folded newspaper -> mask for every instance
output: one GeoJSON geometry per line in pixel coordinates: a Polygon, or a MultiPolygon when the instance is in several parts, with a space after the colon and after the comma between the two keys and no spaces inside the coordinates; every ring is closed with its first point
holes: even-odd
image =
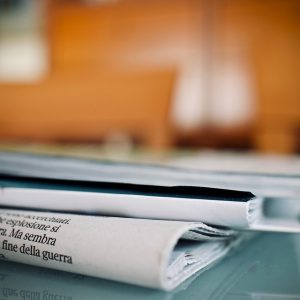
{"type": "Polygon", "coordinates": [[[217,229],[199,222],[195,223],[170,221],[79,215],[0,209],[0,234],[1,238],[0,253],[1,259],[24,263],[108,279],[154,288],[166,290],[171,290],[197,272],[206,268],[224,256],[240,239],[234,231],[217,229]]]}
{"type": "Polygon", "coordinates": [[[207,224],[223,226],[239,229],[247,229],[281,231],[300,231],[300,204],[299,200],[300,188],[300,174],[268,174],[221,172],[207,172],[196,170],[153,165],[136,164],[36,155],[0,152],[0,205],[9,208],[17,208],[46,210],[127,217],[183,221],[199,221],[207,224]]]}
{"type": "MultiPolygon", "coordinates": [[[[220,187],[220,174],[195,172],[188,170],[158,166],[115,163],[10,153],[2,152],[0,158],[0,258],[40,266],[167,290],[173,289],[195,273],[206,269],[225,255],[243,239],[243,235],[229,228],[241,229],[260,228],[257,223],[263,219],[263,205],[269,196],[292,197],[298,194],[300,188],[298,176],[264,176],[264,186],[269,189],[273,183],[279,182],[270,194],[264,188],[255,190],[256,194],[245,186],[245,180],[253,185],[260,177],[249,173],[244,181],[245,191],[229,190],[226,181],[241,179],[241,175],[223,174],[221,182],[225,182],[220,187]],[[213,179],[217,184],[213,185],[213,179]]],[[[294,230],[299,231],[299,205],[293,207],[294,230]]]]}

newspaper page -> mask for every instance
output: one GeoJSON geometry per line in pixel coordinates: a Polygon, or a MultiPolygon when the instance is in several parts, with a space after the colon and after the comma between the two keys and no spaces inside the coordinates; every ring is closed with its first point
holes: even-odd
{"type": "Polygon", "coordinates": [[[299,158],[287,158],[284,160],[272,159],[267,165],[263,163],[265,159],[248,159],[244,156],[247,166],[252,165],[251,169],[246,167],[242,168],[235,167],[243,164],[243,158],[229,160],[230,170],[221,167],[228,158],[223,159],[223,164],[221,159],[216,157],[199,159],[196,157],[178,159],[170,161],[168,166],[164,165],[153,165],[115,162],[52,156],[23,154],[8,152],[0,152],[0,173],[37,177],[75,180],[115,182],[165,186],[174,186],[178,185],[185,186],[202,186],[226,189],[250,191],[259,197],[279,197],[298,198],[300,191],[300,181],[299,158]],[[210,162],[210,169],[202,162],[207,160],[210,162]],[[254,169],[259,170],[263,167],[264,172],[254,172],[254,169]],[[280,172],[275,168],[276,166],[285,172],[280,172]],[[271,170],[269,165],[273,165],[271,170]]]}
{"type": "Polygon", "coordinates": [[[224,256],[240,239],[236,232],[229,230],[223,230],[210,227],[202,223],[196,223],[140,219],[110,217],[55,213],[0,209],[0,256],[1,260],[7,260],[44,267],[124,282],[164,290],[172,290],[198,271],[203,270],[224,256]]]}

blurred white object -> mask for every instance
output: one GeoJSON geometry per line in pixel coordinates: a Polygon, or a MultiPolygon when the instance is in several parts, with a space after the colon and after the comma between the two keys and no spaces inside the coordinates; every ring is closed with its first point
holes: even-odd
{"type": "Polygon", "coordinates": [[[207,104],[204,98],[204,91],[207,87],[204,86],[205,80],[205,75],[201,67],[201,63],[197,65],[193,60],[192,63],[187,63],[187,65],[181,68],[178,76],[177,83],[175,90],[174,101],[172,109],[172,117],[175,123],[179,127],[184,130],[190,130],[196,127],[201,126],[206,124],[207,118],[206,111],[207,107],[206,106],[207,104]]]}
{"type": "Polygon", "coordinates": [[[33,36],[29,37],[14,39],[1,39],[0,48],[0,81],[5,82],[30,82],[38,80],[46,73],[47,69],[47,50],[43,41],[43,40],[38,37],[33,36]]]}
{"type": "Polygon", "coordinates": [[[30,82],[38,80],[45,75],[48,68],[48,51],[46,39],[43,32],[44,20],[44,11],[42,1],[28,0],[29,1],[17,2],[0,6],[0,82],[30,82]]]}
{"type": "Polygon", "coordinates": [[[214,75],[212,79],[213,81],[211,95],[212,93],[212,100],[210,104],[210,121],[213,126],[222,127],[229,127],[241,125],[249,123],[254,116],[255,108],[254,86],[252,83],[251,73],[249,68],[245,59],[242,59],[241,55],[238,54],[234,56],[228,56],[226,60],[222,63],[217,64],[214,69],[214,75]]]}

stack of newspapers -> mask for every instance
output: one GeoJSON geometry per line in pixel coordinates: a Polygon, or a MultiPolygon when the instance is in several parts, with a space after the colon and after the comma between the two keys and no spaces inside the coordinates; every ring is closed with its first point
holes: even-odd
{"type": "Polygon", "coordinates": [[[0,152],[0,259],[8,260],[155,288],[170,290],[176,287],[194,274],[207,269],[248,237],[249,233],[263,230],[296,232],[300,232],[300,207],[299,203],[300,187],[300,173],[248,172],[215,171],[157,165],[135,164],[16,153],[8,152],[0,152]]]}

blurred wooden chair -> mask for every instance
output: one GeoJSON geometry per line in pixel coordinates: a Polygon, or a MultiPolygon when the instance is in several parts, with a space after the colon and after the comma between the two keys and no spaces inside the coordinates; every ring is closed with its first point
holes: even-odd
{"type": "Polygon", "coordinates": [[[41,83],[33,84],[18,84],[8,85],[0,84],[0,139],[14,139],[42,141],[99,141],[116,133],[124,134],[154,148],[164,148],[171,144],[171,130],[169,120],[169,110],[175,75],[172,70],[157,71],[113,72],[99,73],[87,72],[58,75],[41,83]]]}

